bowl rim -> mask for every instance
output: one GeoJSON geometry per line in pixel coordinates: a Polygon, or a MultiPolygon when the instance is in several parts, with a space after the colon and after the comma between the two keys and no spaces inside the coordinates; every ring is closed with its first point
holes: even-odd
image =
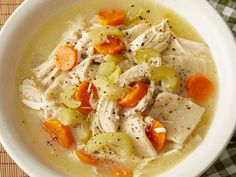
{"type": "MultiPolygon", "coordinates": [[[[226,23],[217,12],[206,0],[198,0],[198,5],[203,7],[204,9],[208,10],[208,13],[215,18],[215,21],[217,21],[218,25],[222,26],[222,28],[225,32],[224,33],[225,40],[228,40],[230,44],[229,45],[229,50],[235,50],[236,52],[236,43],[233,34],[230,29],[226,23]]],[[[35,171],[29,168],[28,165],[24,159],[20,159],[19,156],[19,152],[14,152],[14,149],[10,146],[8,145],[7,140],[4,135],[4,130],[3,132],[0,128],[0,141],[5,149],[6,151],[10,156],[25,172],[31,176],[38,176],[39,174],[35,171]]],[[[234,121],[234,128],[225,135],[225,142],[228,142],[223,144],[219,147],[213,156],[205,161],[200,165],[199,166],[200,170],[193,175],[197,175],[196,176],[200,175],[214,163],[223,151],[227,145],[234,133],[236,126],[236,121],[234,121]]],[[[14,12],[9,18],[4,25],[0,32],[0,42],[1,44],[1,39],[4,34],[7,30],[10,25],[16,22],[16,17],[21,15],[22,11],[24,11],[30,8],[31,8],[37,4],[37,1],[34,5],[31,0],[25,0],[14,12]]],[[[0,116],[0,123],[4,123],[3,122],[0,116]]],[[[48,173],[50,174],[54,174],[55,176],[55,173],[48,173]]]]}

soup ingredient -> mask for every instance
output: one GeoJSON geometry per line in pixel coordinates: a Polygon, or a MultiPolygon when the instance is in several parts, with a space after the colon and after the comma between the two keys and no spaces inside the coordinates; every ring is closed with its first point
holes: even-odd
{"type": "Polygon", "coordinates": [[[74,151],[76,156],[84,163],[88,164],[95,165],[99,163],[99,160],[93,156],[86,153],[80,150],[76,150],[74,151]]]}
{"type": "Polygon", "coordinates": [[[154,119],[153,119],[150,124],[147,131],[146,132],[147,136],[150,140],[157,151],[160,152],[163,148],[165,144],[166,140],[166,130],[163,125],[164,124],[162,124],[158,121],[154,119]]]}
{"type": "Polygon", "coordinates": [[[118,54],[123,51],[125,50],[125,46],[121,40],[113,36],[114,37],[108,36],[106,41],[100,44],[93,45],[95,46],[94,47],[99,54],[105,54],[103,55],[110,54],[118,54]]]}
{"type": "Polygon", "coordinates": [[[124,61],[125,60],[123,56],[121,55],[107,55],[105,58],[106,61],[109,62],[115,62],[113,63],[118,64],[124,61]]]}
{"type": "Polygon", "coordinates": [[[105,81],[116,69],[116,64],[113,62],[107,62],[100,64],[100,66],[99,67],[96,75],[96,79],[100,80],[98,79],[100,79],[105,81]]]}
{"type": "Polygon", "coordinates": [[[162,86],[165,85],[165,86],[170,92],[174,92],[178,89],[180,80],[178,76],[177,77],[177,73],[174,69],[166,67],[156,67],[158,68],[153,68],[151,72],[151,79],[156,82],[161,82],[162,86]]]}
{"type": "Polygon", "coordinates": [[[89,33],[88,32],[90,38],[93,42],[94,44],[98,44],[102,43],[106,40],[107,36],[122,36],[124,33],[118,28],[111,26],[102,26],[100,27],[92,29],[89,33]]]}
{"type": "Polygon", "coordinates": [[[120,67],[116,67],[118,68],[109,76],[108,81],[110,84],[114,84],[118,83],[119,78],[121,74],[121,70],[120,67]]]}
{"type": "Polygon", "coordinates": [[[63,71],[67,71],[72,69],[75,65],[77,61],[77,53],[76,49],[72,46],[68,45],[64,45],[66,46],[62,46],[57,49],[55,55],[55,64],[57,68],[63,71]]]}
{"type": "Polygon", "coordinates": [[[126,12],[122,10],[100,10],[98,14],[99,18],[99,23],[102,25],[106,25],[115,26],[123,24],[126,18],[126,12]]]}
{"type": "Polygon", "coordinates": [[[49,120],[42,123],[42,127],[54,138],[63,146],[66,148],[70,148],[74,143],[74,138],[72,133],[69,127],[62,124],[59,120],[55,119],[51,119],[53,120],[49,120]]]}
{"type": "Polygon", "coordinates": [[[97,99],[98,98],[97,91],[96,87],[93,85],[91,81],[83,81],[79,86],[76,91],[75,94],[75,99],[80,101],[81,102],[81,106],[79,107],[79,111],[83,114],[88,115],[93,109],[90,104],[90,100],[89,102],[91,96],[95,99],[97,99]]]}
{"type": "Polygon", "coordinates": [[[87,151],[92,153],[101,151],[104,147],[110,147],[108,148],[114,151],[122,157],[124,158],[128,158],[134,155],[134,151],[132,142],[130,138],[126,133],[118,132],[109,132],[107,133],[102,133],[91,138],[86,145],[85,149],[87,150],[87,151]]]}
{"type": "Polygon", "coordinates": [[[113,177],[133,177],[133,172],[130,171],[125,169],[113,166],[111,167],[110,167],[113,177]]]}
{"type": "Polygon", "coordinates": [[[202,103],[206,102],[210,97],[212,95],[214,88],[213,83],[205,76],[201,74],[194,74],[187,79],[186,83],[186,87],[188,94],[195,102],[202,103]]]}
{"type": "Polygon", "coordinates": [[[135,55],[136,60],[138,64],[147,63],[149,63],[150,59],[154,57],[160,58],[159,57],[161,56],[159,52],[156,50],[152,48],[148,48],[144,49],[141,49],[136,52],[135,55]]]}
{"type": "Polygon", "coordinates": [[[131,107],[136,105],[147,93],[148,89],[148,85],[145,83],[141,81],[136,83],[131,87],[131,89],[129,93],[127,93],[127,95],[125,97],[118,101],[118,104],[125,107],[131,107]]]}
{"type": "Polygon", "coordinates": [[[65,105],[70,108],[75,109],[73,108],[78,108],[81,104],[81,102],[77,100],[74,99],[74,95],[77,88],[76,86],[71,86],[67,87],[64,91],[61,92],[60,97],[60,101],[65,105]]]}

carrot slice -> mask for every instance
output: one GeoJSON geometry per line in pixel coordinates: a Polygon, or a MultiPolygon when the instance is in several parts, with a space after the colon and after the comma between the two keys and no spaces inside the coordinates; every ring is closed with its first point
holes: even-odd
{"type": "Polygon", "coordinates": [[[165,144],[166,140],[166,132],[158,132],[158,128],[161,129],[165,128],[164,127],[159,121],[155,120],[153,120],[149,128],[149,129],[146,133],[147,136],[155,148],[158,152],[162,150],[165,144]]]}
{"type": "Polygon", "coordinates": [[[98,53],[106,55],[109,54],[118,54],[124,50],[125,50],[125,47],[123,43],[120,39],[114,37],[108,36],[107,41],[101,44],[98,44],[94,45],[94,47],[98,53]]]}
{"type": "Polygon", "coordinates": [[[118,101],[118,104],[125,107],[130,107],[134,106],[147,94],[148,88],[147,84],[143,82],[138,82],[132,87],[131,92],[130,92],[122,99],[118,101]]]}
{"type": "Polygon", "coordinates": [[[201,74],[194,74],[187,79],[186,83],[186,87],[189,97],[191,97],[194,101],[199,103],[203,103],[209,99],[214,90],[214,87],[212,82],[205,76],[201,74]]]}
{"type": "Polygon", "coordinates": [[[42,127],[54,138],[63,146],[66,148],[70,148],[73,144],[74,142],[74,138],[72,133],[69,127],[62,124],[59,120],[55,119],[51,119],[53,120],[49,120],[42,123],[42,127]]]}
{"type": "Polygon", "coordinates": [[[76,49],[73,48],[73,46],[67,45],[63,46],[62,46],[58,48],[55,54],[55,64],[57,68],[63,71],[67,71],[72,69],[75,65],[77,60],[77,53],[76,49]]]}
{"type": "Polygon", "coordinates": [[[112,166],[114,167],[111,167],[112,176],[117,177],[133,177],[133,172],[132,172],[128,170],[116,167],[112,166]]]}
{"type": "Polygon", "coordinates": [[[84,163],[94,165],[98,164],[99,160],[96,158],[90,155],[85,153],[85,152],[79,150],[75,150],[75,153],[78,158],[84,163]]]}
{"type": "Polygon", "coordinates": [[[126,12],[122,10],[100,10],[98,14],[99,18],[99,24],[103,25],[107,25],[114,26],[120,25],[124,23],[126,16],[126,12]]]}
{"type": "Polygon", "coordinates": [[[75,99],[81,101],[81,106],[80,104],[79,111],[83,114],[88,115],[93,109],[90,104],[89,100],[91,96],[92,92],[93,94],[93,98],[96,99],[98,98],[97,91],[96,87],[90,82],[92,81],[83,81],[79,86],[76,91],[75,94],[75,99]],[[91,87],[90,85],[91,83],[91,87]]]}

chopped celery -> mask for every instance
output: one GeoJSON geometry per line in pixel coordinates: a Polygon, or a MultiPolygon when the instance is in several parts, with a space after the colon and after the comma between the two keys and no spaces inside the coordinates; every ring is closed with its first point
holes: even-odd
{"type": "Polygon", "coordinates": [[[116,64],[113,62],[105,62],[107,63],[102,63],[99,67],[96,75],[96,79],[100,79],[105,80],[114,72],[116,68],[116,64]]]}
{"type": "Polygon", "coordinates": [[[120,67],[116,67],[118,68],[108,77],[108,81],[110,84],[114,84],[118,83],[119,78],[121,74],[121,70],[120,67]]]}
{"type": "Polygon", "coordinates": [[[110,100],[116,100],[121,98],[129,91],[128,88],[121,88],[115,85],[110,84],[107,82],[103,80],[99,79],[98,80],[94,80],[92,81],[94,85],[98,88],[99,88],[99,95],[104,98],[110,100]]]}
{"type": "Polygon", "coordinates": [[[77,111],[73,109],[67,108],[62,108],[59,112],[57,116],[59,117],[57,117],[64,125],[73,126],[77,127],[78,126],[80,134],[79,135],[80,139],[85,142],[87,141],[90,135],[90,130],[88,120],[87,122],[86,117],[81,114],[77,111]]]}
{"type": "Polygon", "coordinates": [[[168,91],[174,92],[178,89],[180,80],[179,79],[178,75],[177,77],[177,73],[174,69],[166,67],[158,67],[153,69],[152,70],[151,75],[151,79],[156,82],[162,82],[162,84],[165,84],[168,89],[168,91]]]}
{"type": "Polygon", "coordinates": [[[133,156],[134,154],[134,150],[131,138],[125,133],[121,132],[111,132],[107,133],[103,133],[96,136],[95,136],[89,140],[85,147],[85,150],[92,153],[101,151],[106,147],[114,151],[119,155],[124,158],[128,158],[133,156]]]}
{"type": "Polygon", "coordinates": [[[60,97],[60,101],[65,105],[70,108],[78,108],[81,104],[81,102],[74,99],[73,98],[75,92],[77,88],[76,86],[71,86],[67,87],[64,91],[61,92],[60,97]]]}
{"type": "Polygon", "coordinates": [[[121,55],[107,55],[105,58],[106,61],[109,62],[115,62],[113,63],[118,64],[124,61],[124,57],[121,55]]]}
{"type": "Polygon", "coordinates": [[[139,23],[143,20],[145,20],[147,15],[146,16],[146,12],[142,10],[143,11],[140,11],[138,15],[132,18],[129,18],[125,23],[126,26],[131,26],[135,25],[139,23]]]}
{"type": "Polygon", "coordinates": [[[160,53],[156,50],[152,48],[148,48],[144,49],[141,49],[136,52],[135,55],[136,60],[138,64],[147,63],[148,63],[151,58],[154,57],[158,57],[158,58],[160,57],[160,53]]]}
{"type": "Polygon", "coordinates": [[[118,28],[111,26],[104,26],[96,28],[95,28],[90,31],[89,34],[90,39],[96,44],[103,43],[105,39],[106,39],[108,35],[118,36],[122,36],[123,34],[123,32],[118,28]]]}

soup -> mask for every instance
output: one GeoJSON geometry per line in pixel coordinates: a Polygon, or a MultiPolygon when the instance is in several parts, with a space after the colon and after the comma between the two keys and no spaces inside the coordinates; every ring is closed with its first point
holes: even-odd
{"type": "Polygon", "coordinates": [[[148,1],[131,0],[127,1],[117,1],[100,0],[96,2],[92,1],[83,1],[77,5],[68,9],[52,19],[40,29],[26,49],[19,66],[17,77],[17,87],[20,91],[18,100],[19,114],[23,115],[22,126],[28,139],[34,144],[34,148],[53,166],[59,169],[64,173],[73,176],[155,176],[169,169],[179,162],[195,148],[201,141],[206,133],[213,116],[216,93],[216,71],[208,47],[194,29],[181,17],[174,12],[158,4],[148,1]]]}

